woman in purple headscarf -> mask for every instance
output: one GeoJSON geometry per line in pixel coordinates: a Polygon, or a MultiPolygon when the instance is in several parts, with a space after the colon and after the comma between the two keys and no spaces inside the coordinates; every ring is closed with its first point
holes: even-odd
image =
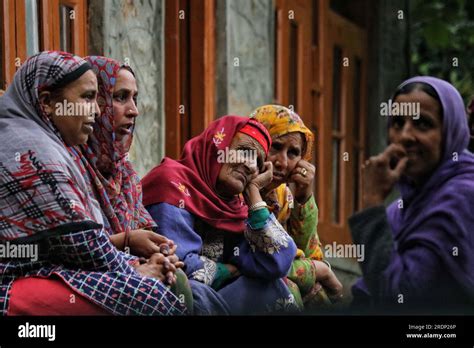
{"type": "Polygon", "coordinates": [[[450,84],[434,77],[414,77],[399,85],[392,100],[400,106],[408,106],[420,112],[390,117],[388,125],[389,145],[383,153],[368,159],[363,167],[364,186],[363,203],[366,209],[352,216],[349,221],[355,243],[365,245],[365,257],[361,265],[364,277],[353,286],[354,303],[407,312],[411,311],[437,313],[473,311],[474,298],[474,156],[466,150],[469,140],[469,129],[462,99],[458,91],[450,84]],[[382,204],[396,184],[401,196],[387,208],[382,204]]]}

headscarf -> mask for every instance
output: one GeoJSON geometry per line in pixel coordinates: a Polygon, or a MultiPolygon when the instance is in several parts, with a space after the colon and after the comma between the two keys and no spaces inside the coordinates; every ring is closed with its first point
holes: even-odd
{"type": "Polygon", "coordinates": [[[144,192],[144,204],[149,205],[163,202],[183,208],[213,227],[220,230],[237,233],[242,233],[245,229],[245,221],[248,212],[246,204],[237,197],[229,201],[222,199],[216,192],[217,179],[223,163],[218,163],[218,151],[228,149],[235,134],[244,127],[253,127],[263,134],[268,143],[261,148],[269,148],[271,139],[264,126],[246,117],[234,116],[224,116],[211,123],[204,132],[188,141],[179,160],[164,158],[160,165],[151,170],[142,180],[144,192]]]}
{"type": "Polygon", "coordinates": [[[142,204],[142,190],[139,177],[132,167],[127,155],[133,139],[133,125],[130,135],[126,136],[120,141],[116,140],[116,135],[114,130],[113,93],[118,73],[120,69],[124,68],[134,74],[130,67],[110,58],[95,56],[85,58],[92,67],[97,76],[98,82],[98,103],[101,111],[101,115],[94,124],[94,132],[89,138],[86,146],[81,146],[82,153],[79,157],[87,171],[89,182],[107,220],[106,229],[111,234],[146,228],[152,228],[157,226],[142,204]]]}
{"type": "MultiPolygon", "coordinates": [[[[267,129],[272,138],[276,138],[294,132],[299,132],[306,138],[306,151],[303,155],[303,159],[309,161],[311,160],[312,149],[314,141],[313,133],[305,126],[300,116],[290,109],[279,105],[266,105],[258,108],[251,113],[250,117],[255,119],[262,123],[267,129]]],[[[286,184],[283,184],[275,190],[267,194],[266,201],[270,208],[277,218],[280,223],[285,226],[290,215],[290,209],[293,208],[293,197],[290,190],[286,184]]]]}
{"type": "Polygon", "coordinates": [[[100,212],[87,194],[87,187],[77,166],[72,159],[71,155],[58,130],[42,109],[39,102],[39,93],[44,90],[62,86],[78,78],[90,68],[89,64],[81,58],[65,52],[45,51],[30,57],[15,74],[13,82],[8,88],[4,96],[0,97],[0,137],[2,141],[0,156],[0,238],[4,240],[22,239],[32,241],[53,233],[69,232],[100,227],[102,222],[100,212]]]}
{"type": "Polygon", "coordinates": [[[263,124],[269,132],[272,138],[274,138],[285,135],[292,132],[298,132],[302,133],[306,141],[306,150],[303,159],[307,161],[311,161],[314,139],[314,135],[304,124],[299,115],[290,109],[279,105],[265,105],[258,108],[251,113],[249,117],[254,118],[263,124]]]}
{"type": "MultiPolygon", "coordinates": [[[[420,187],[413,186],[407,180],[402,178],[397,185],[403,200],[403,209],[399,209],[397,200],[387,208],[388,221],[392,231],[399,250],[403,250],[414,244],[423,245],[439,256],[445,266],[444,272],[448,272],[456,282],[459,288],[463,289],[470,299],[474,299],[474,239],[473,235],[474,217],[474,156],[466,150],[469,140],[469,130],[463,101],[457,89],[447,82],[433,77],[414,77],[402,83],[399,88],[411,83],[426,83],[435,89],[440,99],[443,111],[442,130],[442,153],[440,163],[427,181],[420,187]],[[457,250],[458,256],[453,256],[453,250],[457,250]]],[[[400,268],[410,269],[410,265],[395,265],[400,268]]],[[[385,286],[390,287],[390,283],[385,286]]]]}

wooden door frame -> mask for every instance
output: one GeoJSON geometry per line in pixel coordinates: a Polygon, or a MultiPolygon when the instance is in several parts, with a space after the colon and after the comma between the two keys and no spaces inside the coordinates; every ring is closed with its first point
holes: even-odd
{"type": "MultiPolygon", "coordinates": [[[[183,15],[189,16],[190,34],[190,50],[189,55],[193,58],[189,60],[191,74],[188,78],[190,82],[189,107],[192,111],[192,118],[189,126],[191,136],[195,136],[202,132],[215,117],[215,0],[191,0],[189,4],[189,13],[183,15]]],[[[181,128],[184,124],[180,119],[184,116],[179,113],[180,99],[180,91],[187,86],[181,86],[180,51],[180,21],[179,17],[180,1],[174,0],[165,0],[165,105],[166,143],[165,147],[166,155],[173,158],[178,158],[181,154],[183,142],[189,139],[182,139],[181,128]]]]}

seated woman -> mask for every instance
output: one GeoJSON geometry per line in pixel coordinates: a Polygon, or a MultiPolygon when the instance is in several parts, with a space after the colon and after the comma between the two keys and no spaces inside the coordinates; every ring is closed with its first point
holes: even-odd
{"type": "Polygon", "coordinates": [[[31,248],[39,247],[38,254],[1,258],[0,263],[0,310],[3,315],[76,315],[111,314],[126,315],[168,315],[185,313],[186,309],[179,299],[160,280],[165,272],[161,258],[155,255],[145,262],[117,250],[112,244],[102,227],[103,219],[97,203],[90,194],[79,167],[72,157],[69,147],[84,144],[92,132],[95,116],[99,109],[97,105],[97,78],[86,61],[69,53],[50,51],[40,53],[28,59],[16,73],[13,82],[0,100],[0,137],[10,140],[2,145],[0,156],[0,237],[1,243],[29,244],[31,248]]]}
{"type": "Polygon", "coordinates": [[[365,259],[361,264],[364,277],[353,286],[354,304],[359,307],[374,305],[377,309],[386,308],[403,312],[415,311],[452,312],[472,310],[474,302],[474,239],[472,234],[474,223],[474,156],[466,150],[469,140],[469,131],[462,98],[458,92],[451,84],[433,77],[416,77],[403,82],[396,91],[392,99],[396,102],[420,107],[420,112],[413,115],[394,116],[389,119],[388,137],[390,143],[384,152],[367,160],[363,169],[364,190],[363,197],[364,210],[351,217],[349,221],[355,243],[365,245],[365,259]],[[396,184],[402,196],[386,209],[382,203],[396,184]]]}
{"type": "Polygon", "coordinates": [[[98,92],[97,99],[101,114],[95,121],[93,133],[89,136],[87,144],[72,149],[81,168],[91,193],[99,203],[104,217],[104,229],[109,235],[112,243],[119,249],[147,259],[156,253],[163,261],[163,267],[167,271],[160,280],[172,286],[175,294],[183,294],[185,299],[189,301],[186,306],[192,309],[192,297],[185,273],[176,270],[184,265],[174,253],[176,246],[168,239],[152,231],[157,226],[143,205],[140,180],[127,157],[133,138],[133,132],[138,112],[136,103],[138,94],[136,79],[131,68],[115,60],[99,56],[85,57],[98,79],[98,92]]]}
{"type": "Polygon", "coordinates": [[[300,117],[290,109],[279,105],[266,105],[256,109],[250,116],[263,124],[269,132],[272,138],[272,145],[267,158],[273,165],[273,178],[270,184],[262,190],[262,195],[270,209],[295,242],[298,248],[297,254],[288,273],[288,282],[293,290],[294,296],[302,297],[306,310],[330,304],[325,288],[333,299],[339,299],[342,295],[342,286],[332,271],[323,260],[323,254],[317,231],[318,209],[313,194],[313,184],[315,173],[315,167],[310,163],[313,143],[313,134],[304,124],[300,117]]]}
{"type": "Polygon", "coordinates": [[[218,294],[228,305],[232,314],[248,314],[296,310],[300,307],[282,279],[287,274],[296,253],[296,247],[292,239],[268,210],[260,195],[260,190],[268,184],[272,177],[272,164],[264,160],[272,141],[265,128],[258,122],[245,117],[225,116],[215,121],[200,135],[187,142],[179,160],[166,159],[143,178],[144,204],[158,224],[160,232],[178,244],[177,254],[185,263],[185,271],[189,279],[205,284],[207,290],[218,294]]]}

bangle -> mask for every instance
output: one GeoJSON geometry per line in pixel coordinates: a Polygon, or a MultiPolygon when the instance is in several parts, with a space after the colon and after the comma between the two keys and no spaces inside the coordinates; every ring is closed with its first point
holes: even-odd
{"type": "Polygon", "coordinates": [[[329,269],[332,270],[331,264],[326,260],[323,260],[321,261],[328,265],[329,269]]]}
{"type": "Polygon", "coordinates": [[[249,211],[251,212],[259,210],[263,208],[266,208],[267,206],[266,202],[262,201],[261,201],[259,202],[258,202],[249,207],[249,211]]]}

